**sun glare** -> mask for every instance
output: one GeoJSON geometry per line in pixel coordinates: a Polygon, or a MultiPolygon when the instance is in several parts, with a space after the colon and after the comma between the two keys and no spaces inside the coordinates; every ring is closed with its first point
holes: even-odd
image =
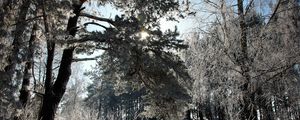
{"type": "Polygon", "coordinates": [[[145,31],[141,31],[140,33],[141,39],[145,39],[150,35],[145,31]]]}

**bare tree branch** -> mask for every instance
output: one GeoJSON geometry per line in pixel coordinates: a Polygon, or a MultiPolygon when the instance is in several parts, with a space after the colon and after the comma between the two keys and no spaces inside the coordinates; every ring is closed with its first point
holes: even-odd
{"type": "Polygon", "coordinates": [[[106,40],[107,39],[99,38],[93,38],[85,37],[87,38],[78,39],[64,40],[56,40],[55,43],[67,44],[82,43],[90,41],[97,42],[105,42],[106,40]]]}
{"type": "Polygon", "coordinates": [[[35,91],[31,91],[34,93],[38,96],[41,97],[43,97],[45,94],[35,91]]]}
{"type": "Polygon", "coordinates": [[[113,20],[105,18],[94,16],[87,13],[80,13],[79,17],[80,16],[87,17],[95,20],[102,21],[109,23],[113,25],[115,25],[115,22],[113,20]]]}
{"type": "Polygon", "coordinates": [[[89,58],[73,58],[72,62],[78,62],[85,61],[96,60],[102,56],[95,56],[97,57],[89,58]]]}
{"type": "Polygon", "coordinates": [[[83,24],[85,25],[83,26],[86,26],[90,24],[99,26],[105,29],[109,29],[107,27],[98,23],[94,22],[88,22],[83,24]]]}
{"type": "MultiPolygon", "coordinates": [[[[278,71],[279,70],[285,71],[293,66],[291,65],[284,65],[286,66],[277,67],[279,68],[275,68],[271,69],[273,68],[266,70],[263,71],[263,72],[256,76],[255,76],[251,78],[256,78],[269,73],[278,71]]],[[[267,80],[267,81],[272,78],[272,77],[267,80]]]]}
{"type": "Polygon", "coordinates": [[[217,3],[210,1],[212,0],[206,0],[203,2],[205,2],[216,8],[220,8],[219,5],[215,4],[217,3]]]}
{"type": "Polygon", "coordinates": [[[265,25],[268,26],[269,24],[272,20],[277,12],[281,2],[281,0],[279,0],[274,10],[274,11],[271,16],[267,24],[265,25]]]}
{"type": "MultiPolygon", "coordinates": [[[[279,68],[282,69],[281,71],[266,79],[262,84],[263,85],[259,85],[261,86],[257,88],[252,92],[252,94],[258,92],[261,88],[262,90],[262,88],[264,85],[265,84],[277,77],[287,72],[294,64],[293,65],[289,65],[281,67],[279,68]]],[[[257,77],[259,76],[254,76],[257,77]]]]}
{"type": "Polygon", "coordinates": [[[246,10],[244,14],[244,15],[248,15],[247,14],[250,10],[250,9],[252,6],[254,2],[254,0],[251,0],[249,4],[246,6],[246,10]]]}

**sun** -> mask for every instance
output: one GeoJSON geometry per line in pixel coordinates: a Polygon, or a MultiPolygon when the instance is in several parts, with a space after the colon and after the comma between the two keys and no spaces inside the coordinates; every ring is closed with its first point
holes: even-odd
{"type": "Polygon", "coordinates": [[[145,39],[150,35],[145,31],[141,31],[140,34],[141,39],[145,39]]]}

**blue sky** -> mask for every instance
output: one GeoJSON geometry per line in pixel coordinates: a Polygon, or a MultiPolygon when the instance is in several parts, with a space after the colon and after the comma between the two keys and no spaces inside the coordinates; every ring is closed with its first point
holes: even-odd
{"type": "MultiPolygon", "coordinates": [[[[85,11],[90,13],[94,13],[95,15],[107,18],[109,18],[113,19],[115,16],[116,15],[121,15],[122,13],[122,11],[120,11],[113,7],[112,5],[108,4],[104,6],[99,6],[94,2],[93,1],[90,5],[86,4],[85,3],[86,9],[85,11]]],[[[180,33],[184,33],[190,30],[188,29],[192,27],[193,27],[194,24],[192,24],[192,19],[179,19],[179,22],[171,21],[166,21],[166,19],[162,19],[160,20],[161,28],[164,31],[168,29],[174,29],[176,24],[180,33]]],[[[100,30],[100,31],[104,29],[97,27],[93,25],[89,25],[87,28],[88,31],[100,30]]],[[[98,23],[100,23],[105,25],[109,25],[108,24],[101,22],[98,23]]],[[[99,21],[96,21],[94,22],[98,22],[99,21]]]]}

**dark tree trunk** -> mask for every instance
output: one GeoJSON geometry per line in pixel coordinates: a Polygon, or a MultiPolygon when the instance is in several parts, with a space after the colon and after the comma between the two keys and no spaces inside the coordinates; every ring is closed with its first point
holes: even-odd
{"type": "MultiPolygon", "coordinates": [[[[10,46],[7,44],[5,44],[5,42],[9,36],[8,34],[9,32],[7,29],[9,25],[7,20],[6,22],[5,19],[12,20],[11,16],[11,9],[9,9],[9,6],[13,6],[12,5],[10,0],[4,0],[2,1],[2,5],[0,5],[0,29],[0,60],[3,60],[9,58],[7,57],[11,57],[6,54],[10,51],[10,49],[6,49],[10,46]]],[[[13,98],[13,94],[9,94],[12,93],[11,90],[6,88],[10,88],[10,76],[8,73],[8,66],[6,66],[5,62],[9,62],[10,61],[6,61],[2,63],[0,63],[0,94],[1,98],[0,103],[1,107],[0,108],[0,120],[4,120],[8,117],[7,116],[9,113],[8,109],[7,109],[10,103],[7,103],[3,101],[3,100],[7,100],[8,101],[13,98]]]]}
{"type": "Polygon", "coordinates": [[[240,66],[242,71],[242,75],[244,76],[245,80],[244,84],[241,88],[243,92],[244,90],[243,104],[241,104],[241,110],[242,108],[241,115],[241,119],[244,120],[255,120],[257,119],[256,114],[256,110],[251,108],[255,108],[252,106],[250,106],[252,101],[252,97],[250,92],[248,91],[248,87],[251,79],[249,73],[250,70],[249,65],[250,64],[248,59],[247,40],[247,28],[244,15],[244,4],[243,6],[244,0],[237,0],[238,13],[239,19],[239,24],[241,32],[240,41],[241,52],[241,56],[238,60],[238,62],[240,66]]]}
{"type": "Polygon", "coordinates": [[[223,107],[219,106],[215,109],[217,109],[218,119],[219,120],[226,120],[225,117],[225,112],[223,107]]]}
{"type": "Polygon", "coordinates": [[[55,83],[51,89],[50,92],[44,95],[43,104],[40,115],[39,119],[44,120],[54,120],[55,114],[56,111],[60,101],[65,91],[67,83],[71,74],[71,65],[73,54],[74,48],[69,48],[71,49],[66,49],[64,50],[60,68],[59,70],[58,77],[55,83]]]}
{"type": "MultiPolygon", "coordinates": [[[[13,50],[12,48],[12,52],[8,58],[9,65],[5,67],[5,71],[8,77],[8,83],[12,83],[14,82],[18,83],[16,85],[10,84],[8,84],[11,90],[7,93],[13,95],[17,90],[22,78],[22,74],[21,70],[16,69],[17,65],[24,61],[23,55],[21,58],[20,55],[20,50],[25,46],[22,46],[22,44],[25,40],[24,39],[24,32],[26,29],[27,23],[25,22],[26,18],[31,2],[30,0],[22,0],[20,8],[19,7],[18,17],[16,17],[17,24],[13,35],[14,35],[14,39],[12,44],[13,50]]],[[[29,80],[28,76],[24,76],[22,86],[21,92],[20,99],[21,104],[17,104],[16,110],[17,109],[21,109],[19,108],[25,107],[26,103],[29,98],[29,88],[27,87],[25,88],[24,86],[29,86],[29,80]]],[[[12,103],[18,103],[13,96],[8,100],[12,103]]],[[[18,118],[20,117],[15,114],[14,119],[20,119],[18,118]]],[[[31,65],[26,63],[26,67],[31,67],[31,65]]],[[[25,67],[25,74],[29,73],[28,72],[25,67]]]]}
{"type": "Polygon", "coordinates": [[[32,75],[31,71],[33,64],[34,45],[33,44],[35,40],[36,36],[35,33],[37,29],[37,24],[35,24],[32,29],[31,38],[30,36],[28,51],[27,61],[25,65],[24,72],[23,80],[22,85],[22,87],[20,91],[20,96],[19,98],[21,103],[23,107],[26,107],[26,105],[28,102],[30,96],[30,92],[29,88],[30,84],[30,79],[32,75]]]}
{"type": "MultiPolygon", "coordinates": [[[[51,52],[48,55],[47,68],[46,78],[45,85],[46,88],[42,106],[39,117],[39,120],[54,120],[56,111],[60,101],[62,99],[63,95],[65,92],[68,81],[71,74],[71,65],[73,57],[73,52],[75,48],[75,47],[68,48],[64,49],[62,57],[58,74],[57,78],[54,84],[52,84],[52,75],[51,77],[52,71],[52,61],[54,56],[53,56],[52,52],[54,52],[54,43],[49,43],[51,46],[47,49],[51,52]],[[49,66],[48,67],[48,63],[49,61],[49,66]]],[[[79,5],[73,5],[74,9],[73,9],[76,16],[69,18],[67,29],[68,30],[70,35],[75,36],[77,30],[76,29],[77,22],[78,20],[79,14],[81,10],[82,3],[79,5]]]]}
{"type": "MultiPolygon", "coordinates": [[[[25,22],[27,14],[27,12],[29,8],[31,1],[29,0],[23,0],[23,2],[21,6],[20,7],[20,12],[18,14],[16,28],[14,32],[14,39],[12,44],[13,46],[13,50],[12,54],[9,58],[9,60],[10,64],[5,68],[7,72],[9,72],[10,75],[13,76],[15,69],[15,67],[17,63],[21,63],[21,57],[20,59],[18,55],[21,47],[21,43],[23,42],[23,36],[22,36],[24,31],[25,31],[27,23],[25,22]]],[[[11,79],[13,79],[12,76],[11,79]]]]}
{"type": "Polygon", "coordinates": [[[203,106],[200,104],[202,103],[197,103],[197,120],[200,119],[200,120],[204,120],[204,119],[203,116],[204,118],[202,108],[203,106]]]}
{"type": "Polygon", "coordinates": [[[205,115],[208,120],[213,120],[213,116],[210,105],[211,105],[209,101],[206,102],[208,103],[204,106],[205,108],[204,107],[205,111],[205,115]]]}
{"type": "MultiPolygon", "coordinates": [[[[16,18],[17,20],[16,28],[14,34],[14,39],[12,44],[13,48],[12,53],[8,58],[9,65],[5,67],[5,71],[8,77],[9,82],[19,82],[16,80],[21,80],[22,77],[18,75],[15,78],[14,75],[17,72],[21,72],[20,70],[16,71],[16,65],[21,63],[22,62],[22,58],[19,57],[20,50],[22,47],[21,43],[24,41],[23,38],[23,33],[26,29],[26,25],[27,25],[25,21],[26,17],[31,1],[29,0],[23,0],[22,3],[22,5],[20,7],[20,12],[17,14],[20,15],[16,18]]],[[[10,87],[11,90],[9,94],[13,94],[17,90],[17,86],[15,86],[11,85],[10,87]]],[[[13,100],[15,99],[10,99],[13,100]]]]}
{"type": "Polygon", "coordinates": [[[29,88],[30,84],[30,76],[31,76],[30,72],[32,65],[32,63],[30,62],[26,62],[26,63],[24,71],[24,75],[22,85],[22,89],[21,87],[19,99],[23,107],[24,108],[25,108],[28,101],[30,97],[30,92],[29,88]]]}
{"type": "MultiPolygon", "coordinates": [[[[26,108],[27,104],[28,102],[29,104],[30,96],[30,84],[31,72],[30,72],[32,67],[32,63],[28,61],[27,61],[25,65],[24,74],[23,78],[22,85],[20,92],[19,101],[21,105],[22,106],[18,109],[22,108],[26,108]]],[[[20,116],[25,116],[27,115],[23,113],[20,115],[16,114],[14,117],[14,120],[22,120],[22,117],[20,116]]]]}
{"type": "Polygon", "coordinates": [[[186,111],[186,114],[184,120],[192,120],[191,115],[191,109],[190,109],[186,111]]]}

